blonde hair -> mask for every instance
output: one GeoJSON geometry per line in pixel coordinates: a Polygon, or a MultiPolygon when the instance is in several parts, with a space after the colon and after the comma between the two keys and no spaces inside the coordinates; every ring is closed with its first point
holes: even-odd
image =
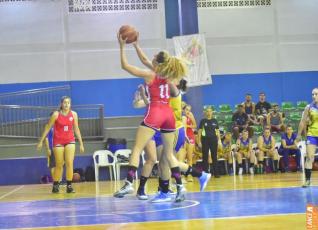
{"type": "Polygon", "coordinates": [[[162,51],[158,53],[156,60],[158,64],[158,65],[155,70],[158,74],[165,77],[170,80],[176,80],[180,81],[181,79],[187,75],[188,70],[187,66],[183,60],[174,56],[170,56],[170,54],[166,51],[162,51]]]}

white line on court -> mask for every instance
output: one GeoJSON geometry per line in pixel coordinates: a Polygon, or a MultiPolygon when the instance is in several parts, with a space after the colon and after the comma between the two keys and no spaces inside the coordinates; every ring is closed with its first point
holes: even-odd
{"type": "Polygon", "coordinates": [[[9,192],[5,194],[0,197],[0,200],[8,196],[21,189],[25,186],[23,185],[19,186],[18,188],[16,188],[9,192]]]}
{"type": "MultiPolygon", "coordinates": [[[[200,202],[193,200],[184,200],[189,202],[192,203],[192,204],[184,206],[171,208],[162,209],[146,211],[142,211],[126,212],[116,212],[106,213],[96,214],[80,215],[66,216],[66,218],[82,217],[99,216],[119,215],[129,215],[134,214],[147,213],[151,213],[165,211],[169,211],[173,210],[182,209],[188,208],[196,206],[200,204],[200,202]]],[[[155,205],[154,202],[153,204],[155,205]]]]}

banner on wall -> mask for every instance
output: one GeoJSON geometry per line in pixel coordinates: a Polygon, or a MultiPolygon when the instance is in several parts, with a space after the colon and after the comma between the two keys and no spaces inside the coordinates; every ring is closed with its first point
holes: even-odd
{"type": "Polygon", "coordinates": [[[189,73],[187,77],[188,86],[198,86],[203,85],[212,84],[211,74],[209,70],[207,56],[205,39],[204,35],[200,34],[196,34],[192,35],[180,36],[173,37],[173,39],[176,56],[181,57],[186,60],[189,69],[189,73]]]}

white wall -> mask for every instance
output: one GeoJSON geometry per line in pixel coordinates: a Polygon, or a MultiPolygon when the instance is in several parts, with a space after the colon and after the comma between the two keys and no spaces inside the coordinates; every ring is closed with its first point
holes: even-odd
{"type": "MultiPolygon", "coordinates": [[[[0,84],[9,83],[39,82],[52,81],[121,78],[129,77],[120,67],[116,37],[117,30],[123,24],[132,24],[140,31],[142,45],[149,57],[162,48],[172,49],[172,41],[165,38],[164,0],[159,0],[159,10],[103,13],[68,13],[67,0],[38,0],[21,2],[0,2],[0,84]]],[[[266,7],[198,9],[199,21],[199,31],[206,34],[209,63],[212,74],[251,73],[290,71],[318,70],[318,0],[271,0],[272,5],[266,7]]],[[[128,46],[127,55],[131,63],[140,65],[134,53],[128,46]]]]}
{"type": "Polygon", "coordinates": [[[271,6],[253,7],[244,7],[202,8],[198,8],[199,22],[199,32],[206,34],[209,63],[212,74],[252,73],[311,70],[318,70],[318,0],[271,0],[271,6]]]}
{"type": "MultiPolygon", "coordinates": [[[[120,26],[124,24],[134,25],[138,29],[146,53],[152,55],[166,44],[163,0],[159,0],[159,10],[120,12],[120,11],[96,13],[68,13],[68,5],[66,0],[41,0],[42,1],[6,2],[0,3],[0,67],[1,71],[0,84],[9,83],[17,83],[74,80],[83,80],[127,77],[128,74],[120,69],[118,46],[116,35],[120,26]]],[[[127,56],[132,63],[138,64],[134,51],[128,47],[127,56]]]]}

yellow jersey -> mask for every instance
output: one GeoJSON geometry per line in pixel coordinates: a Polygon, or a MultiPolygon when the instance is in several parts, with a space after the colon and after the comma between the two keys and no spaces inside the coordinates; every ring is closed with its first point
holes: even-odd
{"type": "Polygon", "coordinates": [[[308,129],[307,136],[311,136],[318,137],[318,106],[313,103],[309,105],[308,104],[309,110],[308,114],[309,116],[310,122],[308,126],[308,129]]]}
{"type": "Polygon", "coordinates": [[[182,96],[180,92],[179,95],[175,97],[170,97],[169,100],[169,104],[170,106],[173,110],[174,115],[176,123],[176,129],[183,127],[182,116],[182,107],[181,109],[182,96]]]}

